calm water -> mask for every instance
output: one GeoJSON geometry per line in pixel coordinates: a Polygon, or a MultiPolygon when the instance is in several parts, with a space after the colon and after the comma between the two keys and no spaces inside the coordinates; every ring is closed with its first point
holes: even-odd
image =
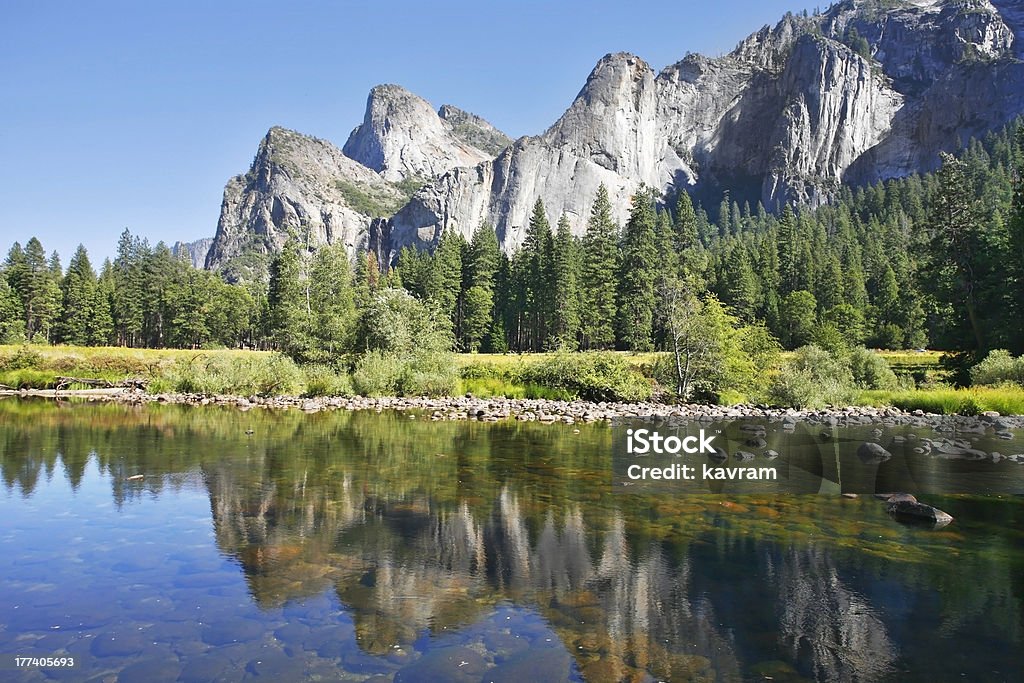
{"type": "MultiPolygon", "coordinates": [[[[953,525],[938,531],[899,525],[876,499],[815,495],[652,495],[612,493],[609,427],[523,424],[435,423],[399,414],[270,412],[212,408],[64,404],[0,399],[0,654],[0,680],[193,681],[221,680],[482,681],[866,681],[1018,681],[1024,668],[1024,497],[931,496],[926,499],[957,517],[953,525]],[[14,655],[75,657],[71,669],[14,668],[14,655]]],[[[972,436],[977,448],[1024,453],[1024,442],[972,436]]],[[[782,431],[769,424],[768,447],[784,443],[782,431]]]]}

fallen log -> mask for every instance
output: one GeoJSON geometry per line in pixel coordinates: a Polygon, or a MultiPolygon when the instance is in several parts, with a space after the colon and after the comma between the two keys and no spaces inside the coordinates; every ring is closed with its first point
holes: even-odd
{"type": "Polygon", "coordinates": [[[106,388],[118,388],[145,389],[147,384],[147,380],[136,378],[131,378],[115,382],[111,382],[107,380],[92,378],[81,378],[60,376],[55,378],[56,380],[55,390],[60,391],[65,389],[69,386],[75,384],[85,385],[89,387],[106,388]]]}

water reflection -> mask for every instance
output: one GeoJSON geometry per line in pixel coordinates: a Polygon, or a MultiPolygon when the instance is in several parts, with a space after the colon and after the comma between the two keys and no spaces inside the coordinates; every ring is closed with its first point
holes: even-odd
{"type": "Polygon", "coordinates": [[[397,680],[760,680],[934,680],[964,674],[970,679],[1001,680],[1020,670],[1024,591],[1024,507],[1019,499],[954,497],[942,501],[959,522],[941,533],[901,527],[890,520],[876,501],[819,496],[652,496],[611,494],[608,428],[428,422],[401,415],[272,413],[178,407],[58,406],[49,403],[0,401],[0,472],[8,492],[2,504],[19,551],[2,561],[0,604],[32,610],[31,619],[4,607],[1,652],[82,652],[81,678],[149,664],[151,672],[175,671],[187,680],[252,677],[379,676],[397,680]],[[61,546],[41,540],[59,537],[65,528],[85,542],[61,546]],[[89,591],[52,590],[73,575],[89,591]],[[200,518],[188,501],[208,504],[209,516],[200,518]],[[137,644],[125,635],[134,629],[150,635],[137,644]],[[104,498],[114,506],[109,513],[97,512],[104,498]]]}

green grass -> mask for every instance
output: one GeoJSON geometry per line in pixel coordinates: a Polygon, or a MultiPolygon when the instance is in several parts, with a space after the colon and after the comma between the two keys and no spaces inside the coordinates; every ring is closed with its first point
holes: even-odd
{"type": "Polygon", "coordinates": [[[1024,389],[979,387],[963,388],[943,387],[939,388],[890,391],[864,391],[860,393],[856,402],[861,405],[882,406],[892,406],[906,411],[921,410],[929,413],[946,414],[976,415],[986,411],[996,411],[1004,415],[1024,415],[1024,389]]]}

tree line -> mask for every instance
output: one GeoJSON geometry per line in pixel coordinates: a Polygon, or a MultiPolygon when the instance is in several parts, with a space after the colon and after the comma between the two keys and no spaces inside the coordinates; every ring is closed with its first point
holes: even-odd
{"type": "Polygon", "coordinates": [[[494,229],[481,224],[468,240],[454,230],[442,235],[432,252],[403,248],[394,264],[381,264],[366,252],[351,260],[339,245],[313,249],[294,237],[271,260],[268,282],[232,285],[176,256],[162,242],[154,247],[124,231],[115,258],[104,262],[97,274],[81,246],[64,271],[57,253],[48,256],[37,238],[10,248],[0,278],[0,340],[156,347],[220,346],[282,349],[301,359],[324,359],[358,349],[357,321],[382,289],[404,289],[426,306],[453,348],[461,351],[522,352],[568,349],[672,350],[686,334],[698,337],[707,305],[720,306],[737,326],[758,327],[790,349],[814,342],[826,348],[841,343],[894,349],[928,347],[963,353],[975,360],[996,347],[1024,353],[1024,132],[1015,124],[982,140],[971,140],[956,157],[944,154],[940,170],[854,189],[842,186],[835,201],[815,209],[784,207],[776,213],[725,198],[711,216],[684,191],[669,199],[643,187],[635,193],[626,225],[616,224],[607,191],[601,187],[580,237],[564,215],[553,224],[541,201],[536,201],[521,248],[509,256],[500,249],[494,229]]]}

